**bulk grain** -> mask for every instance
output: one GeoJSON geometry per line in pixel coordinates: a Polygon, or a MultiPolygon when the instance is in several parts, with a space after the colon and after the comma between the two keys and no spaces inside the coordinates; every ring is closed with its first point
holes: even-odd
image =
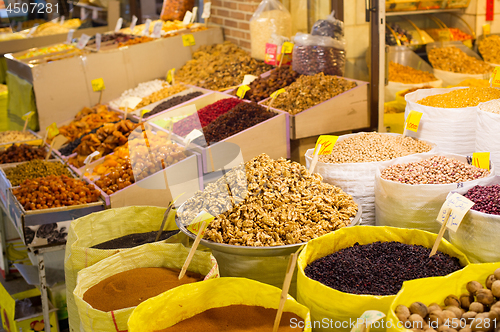
{"type": "Polygon", "coordinates": [[[443,47],[439,48],[434,48],[428,52],[429,61],[435,69],[457,73],[474,74],[485,74],[490,73],[494,70],[490,65],[467,54],[458,48],[454,47],[443,47]]]}
{"type": "Polygon", "coordinates": [[[433,74],[425,71],[419,70],[390,61],[389,64],[389,81],[409,84],[412,83],[425,83],[438,80],[433,74]]]}

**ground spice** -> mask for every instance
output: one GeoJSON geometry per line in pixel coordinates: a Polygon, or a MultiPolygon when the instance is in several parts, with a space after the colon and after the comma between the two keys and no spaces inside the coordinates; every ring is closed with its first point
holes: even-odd
{"type": "Polygon", "coordinates": [[[134,307],[146,300],[178,286],[203,280],[203,276],[199,274],[188,271],[185,276],[180,281],[178,277],[181,270],[168,268],[154,267],[139,268],[119,273],[103,280],[89,289],[84,293],[83,300],[95,309],[107,312],[127,308],[134,307]]]}
{"type": "MultiPolygon", "coordinates": [[[[165,332],[171,331],[180,332],[191,332],[195,331],[214,332],[252,332],[271,331],[276,317],[277,310],[258,306],[234,305],[210,309],[192,317],[184,320],[171,327],[157,331],[158,332],[165,332]]],[[[291,331],[303,331],[303,329],[298,327],[299,325],[303,326],[303,319],[292,313],[284,311],[282,317],[278,331],[282,332],[291,331]]]]}
{"type": "Polygon", "coordinates": [[[73,177],[69,170],[62,163],[58,162],[51,162],[35,159],[23,164],[21,164],[15,167],[4,170],[7,178],[11,183],[13,187],[17,186],[27,179],[34,179],[40,177],[44,177],[50,175],[66,175],[70,177],[73,177]]]}
{"type": "MultiPolygon", "coordinates": [[[[152,231],[154,232],[137,233],[124,236],[107,241],[93,246],[90,248],[107,250],[114,249],[124,249],[131,248],[145,244],[155,242],[156,237],[158,232],[156,231],[152,231]]],[[[162,232],[158,241],[163,241],[176,234],[179,233],[179,230],[175,230],[171,231],[164,231],[162,232]]]]}
{"type": "Polygon", "coordinates": [[[404,281],[422,278],[447,275],[462,268],[457,257],[450,256],[439,251],[434,256],[429,257],[431,249],[418,245],[410,245],[397,242],[375,242],[367,245],[360,245],[356,243],[353,247],[346,248],[317,260],[308,265],[304,271],[307,277],[318,281],[327,286],[343,292],[354,294],[385,295],[395,295],[401,288],[404,281]]]}

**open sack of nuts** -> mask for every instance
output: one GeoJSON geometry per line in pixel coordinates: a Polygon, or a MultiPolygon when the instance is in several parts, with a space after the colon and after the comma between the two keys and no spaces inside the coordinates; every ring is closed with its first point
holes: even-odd
{"type": "Polygon", "coordinates": [[[456,233],[449,231],[449,237],[451,242],[458,248],[467,255],[470,260],[475,263],[496,262],[500,262],[500,252],[499,248],[500,240],[500,177],[496,176],[495,177],[477,181],[475,184],[464,184],[463,188],[453,190],[450,195],[456,192],[466,197],[475,203],[465,216],[456,233]]]}
{"type": "MultiPolygon", "coordinates": [[[[435,146],[427,142],[407,137],[403,139],[401,134],[385,133],[359,133],[339,136],[331,155],[320,155],[316,166],[315,171],[323,177],[323,181],[338,186],[358,199],[362,207],[362,225],[375,225],[375,210],[374,205],[375,199],[374,184],[376,171],[382,162],[417,153],[436,152],[435,146]]],[[[309,149],[305,156],[308,168],[312,160],[313,149],[309,149]]]]}
{"type": "Polygon", "coordinates": [[[467,163],[467,157],[459,155],[441,153],[437,154],[428,153],[418,155],[408,156],[395,160],[382,163],[376,173],[375,186],[375,204],[377,225],[419,229],[437,233],[441,227],[436,218],[449,192],[465,185],[477,185],[481,179],[491,179],[495,171],[493,166],[490,171],[478,168],[467,163]]]}

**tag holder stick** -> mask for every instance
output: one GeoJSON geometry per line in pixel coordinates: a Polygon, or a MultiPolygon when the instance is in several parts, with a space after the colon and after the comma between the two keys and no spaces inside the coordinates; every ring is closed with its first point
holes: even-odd
{"type": "Polygon", "coordinates": [[[182,268],[178,278],[179,280],[183,278],[192,259],[200,242],[202,237],[203,237],[207,224],[207,220],[204,220],[202,223],[192,247],[182,268]]]}
{"type": "Polygon", "coordinates": [[[314,155],[310,166],[309,171],[312,175],[315,168],[318,161],[319,156],[319,152],[321,148],[321,144],[318,144],[318,145],[315,151],[314,150],[314,155]]]}
{"type": "Polygon", "coordinates": [[[282,65],[283,59],[286,53],[283,52],[283,47],[284,43],[282,43],[281,46],[281,56],[280,61],[278,67],[279,69],[282,65]]]}
{"type": "Polygon", "coordinates": [[[429,256],[430,257],[431,257],[436,254],[437,250],[447,228],[448,220],[452,210],[451,208],[448,208],[445,218],[442,225],[435,242],[433,246],[432,250],[429,256]]]}

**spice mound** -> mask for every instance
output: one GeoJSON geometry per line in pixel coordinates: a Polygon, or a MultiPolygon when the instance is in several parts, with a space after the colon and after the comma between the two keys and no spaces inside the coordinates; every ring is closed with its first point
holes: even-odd
{"type": "Polygon", "coordinates": [[[338,142],[334,145],[331,155],[319,155],[319,161],[326,163],[349,163],[372,162],[384,161],[412,154],[421,153],[430,151],[432,147],[429,143],[408,137],[396,136],[378,133],[361,133],[338,142]]]}
{"type": "Polygon", "coordinates": [[[381,172],[381,177],[387,180],[411,185],[426,184],[449,184],[470,181],[489,176],[490,171],[473,166],[455,159],[442,156],[434,156],[429,159],[403,164],[397,164],[388,167],[381,172]]]}
{"type": "MultiPolygon", "coordinates": [[[[296,81],[289,86],[285,88],[285,92],[281,93],[273,102],[272,107],[282,110],[294,115],[345,92],[356,87],[356,82],[346,80],[346,79],[326,75],[321,72],[312,76],[308,76],[304,75],[299,77],[296,81]]],[[[270,102],[269,100],[262,103],[267,106],[270,102]]]]}
{"type": "MultiPolygon", "coordinates": [[[[93,246],[90,248],[97,249],[109,250],[114,249],[122,249],[133,248],[144,244],[156,242],[155,241],[158,232],[153,230],[153,232],[139,233],[131,234],[114,239],[93,246]]],[[[162,231],[162,232],[158,241],[162,241],[167,239],[176,234],[179,233],[179,230],[174,230],[172,231],[162,231]]]]}
{"type": "Polygon", "coordinates": [[[71,173],[62,163],[58,162],[51,162],[39,160],[35,159],[26,163],[20,164],[15,167],[4,170],[6,175],[7,179],[11,182],[12,186],[17,186],[25,180],[28,179],[34,179],[40,177],[44,177],[50,175],[65,175],[69,177],[72,177],[71,173]]]}
{"type": "MultiPolygon", "coordinates": [[[[258,332],[272,330],[277,312],[277,310],[258,306],[234,305],[209,309],[190,318],[184,320],[168,328],[157,331],[160,332],[166,332],[170,331],[181,332],[191,332],[195,331],[212,332],[258,332]]],[[[298,326],[304,324],[303,319],[292,313],[288,312],[284,312],[278,329],[279,332],[294,331],[303,331],[298,326]],[[292,327],[290,322],[297,322],[296,327],[292,327]]]]}
{"type": "Polygon", "coordinates": [[[500,63],[500,36],[496,35],[489,35],[479,42],[478,49],[481,55],[486,62],[498,64],[500,63]]]}
{"type": "Polygon", "coordinates": [[[156,296],[166,291],[185,284],[201,281],[204,277],[199,274],[187,271],[185,276],[180,281],[178,277],[181,270],[168,268],[152,267],[146,268],[139,268],[126,271],[116,274],[101,281],[87,290],[83,296],[83,300],[95,309],[107,312],[133,307],[152,297],[156,296]]]}
{"type": "Polygon", "coordinates": [[[311,175],[306,168],[298,163],[283,159],[273,160],[264,153],[233,169],[215,183],[209,184],[203,192],[199,192],[187,201],[178,216],[184,224],[189,224],[203,209],[216,217],[208,226],[204,238],[215,242],[243,246],[275,246],[302,243],[349,225],[357,212],[358,208],[352,197],[337,187],[322,182],[322,177],[316,173],[311,175]]]}
{"type": "Polygon", "coordinates": [[[468,190],[464,196],[475,203],[471,209],[481,212],[494,215],[500,215],[500,185],[482,186],[478,185],[468,190]]]}
{"type": "Polygon", "coordinates": [[[5,132],[0,132],[0,143],[17,142],[24,141],[32,139],[36,139],[36,136],[29,132],[15,131],[3,131],[5,132]]]}
{"type": "Polygon", "coordinates": [[[493,67],[486,63],[471,56],[469,56],[461,50],[455,47],[443,47],[441,48],[434,48],[428,52],[428,58],[432,65],[436,69],[457,73],[470,74],[485,74],[493,72],[493,67]]]}
{"type": "Polygon", "coordinates": [[[25,144],[18,145],[14,144],[5,150],[0,151],[0,164],[10,163],[14,163],[28,161],[36,159],[45,159],[47,152],[44,146],[38,147],[25,144]]]}
{"type": "Polygon", "coordinates": [[[411,83],[413,84],[430,82],[438,79],[431,73],[419,70],[390,61],[389,64],[389,81],[395,82],[406,83],[411,83]]]}
{"type": "Polygon", "coordinates": [[[417,103],[425,106],[429,106],[441,108],[455,108],[474,107],[479,105],[480,103],[500,98],[500,90],[495,88],[487,87],[469,87],[467,88],[454,90],[447,93],[429,96],[417,101],[417,103]]]}
{"type": "Polygon", "coordinates": [[[353,246],[339,251],[314,261],[305,268],[306,276],[336,290],[353,294],[384,295],[393,295],[398,293],[404,281],[435,276],[444,276],[461,269],[458,258],[450,256],[439,251],[434,256],[429,257],[431,249],[418,245],[410,245],[397,242],[376,242],[362,246],[357,243],[353,246]]]}

